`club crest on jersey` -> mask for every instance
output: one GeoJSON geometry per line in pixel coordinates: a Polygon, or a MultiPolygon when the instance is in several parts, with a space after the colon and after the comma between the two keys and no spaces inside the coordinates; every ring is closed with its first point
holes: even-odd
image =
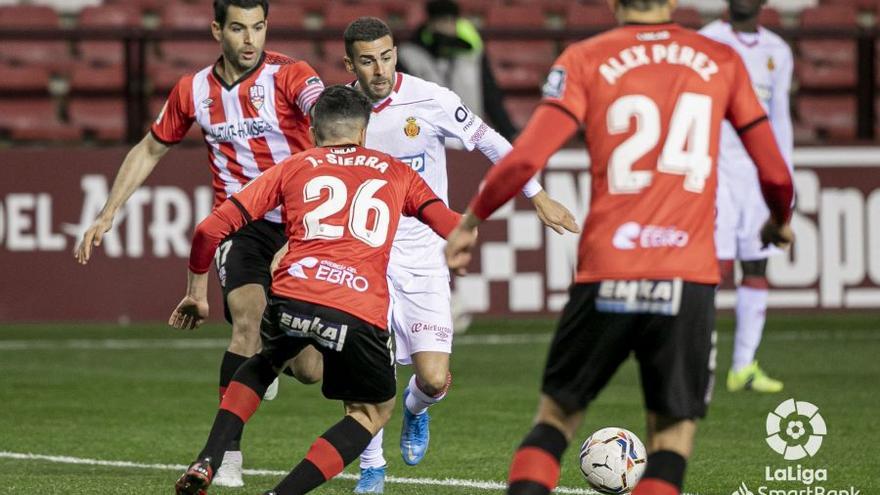
{"type": "Polygon", "coordinates": [[[406,136],[410,138],[416,138],[420,133],[420,128],[415,117],[409,117],[405,120],[407,122],[403,129],[406,136]]]}
{"type": "Polygon", "coordinates": [[[261,85],[256,85],[250,86],[249,91],[249,96],[251,104],[256,110],[260,110],[264,103],[265,97],[265,88],[261,85]]]}
{"type": "Polygon", "coordinates": [[[772,56],[768,57],[768,62],[767,64],[768,70],[772,71],[774,70],[776,66],[774,60],[772,56]]]}

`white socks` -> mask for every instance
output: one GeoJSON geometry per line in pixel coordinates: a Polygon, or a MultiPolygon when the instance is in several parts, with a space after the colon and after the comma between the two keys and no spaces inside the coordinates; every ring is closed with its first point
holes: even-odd
{"type": "Polygon", "coordinates": [[[737,289],[736,310],[736,325],[732,369],[737,371],[752,363],[755,358],[755,354],[761,340],[765,322],[768,296],[768,290],[742,286],[737,289]]]}
{"type": "Polygon", "coordinates": [[[383,454],[383,440],[384,428],[375,435],[366,448],[360,456],[360,468],[363,469],[381,467],[387,464],[383,454]]]}
{"type": "MultiPolygon", "coordinates": [[[[414,374],[410,380],[408,386],[409,393],[405,402],[405,407],[412,413],[416,415],[424,413],[430,405],[437,403],[445,397],[446,391],[437,397],[431,397],[426,394],[416,386],[416,378],[414,374]]],[[[383,454],[383,448],[382,444],[383,440],[384,429],[381,429],[373,438],[360,457],[360,469],[379,467],[386,465],[386,461],[383,454]]]]}
{"type": "Polygon", "coordinates": [[[428,407],[442,400],[446,394],[446,390],[444,390],[442,394],[437,397],[432,397],[424,393],[416,384],[416,376],[412,375],[407,388],[409,392],[405,402],[405,406],[413,415],[419,415],[425,412],[428,407]]]}

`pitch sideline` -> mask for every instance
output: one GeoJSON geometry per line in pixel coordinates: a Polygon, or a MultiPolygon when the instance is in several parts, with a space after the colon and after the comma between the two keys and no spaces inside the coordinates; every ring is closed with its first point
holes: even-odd
{"type": "MultiPolygon", "coordinates": [[[[57,456],[40,454],[0,451],[0,458],[27,461],[38,461],[67,464],[126,468],[182,471],[186,469],[187,465],[165,464],[150,464],[125,461],[112,461],[64,456],[57,456]]],[[[386,478],[386,483],[431,486],[439,486],[497,491],[505,490],[506,485],[499,482],[448,478],[444,479],[424,478],[415,478],[390,476],[386,478]]],[[[251,475],[282,476],[288,474],[288,471],[272,470],[244,469],[244,474],[251,475]]],[[[584,495],[600,495],[596,492],[591,490],[562,487],[558,487],[554,493],[584,495]]],[[[347,473],[342,473],[335,478],[350,480],[356,480],[358,476],[347,473]]]]}

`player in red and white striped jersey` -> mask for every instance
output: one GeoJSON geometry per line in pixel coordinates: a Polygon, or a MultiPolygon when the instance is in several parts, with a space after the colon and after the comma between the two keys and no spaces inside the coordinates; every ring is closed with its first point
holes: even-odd
{"type": "MultiPolygon", "coordinates": [[[[183,76],[175,86],[149,133],[130,151],[120,168],[107,201],[98,217],[84,234],[76,253],[78,261],[84,265],[90,259],[92,247],[100,245],[103,234],[109,230],[117,211],[146,179],[171,146],[180,142],[195,122],[201,127],[207,147],[216,207],[245,184],[293,154],[313,146],[308,135],[309,111],[325,86],[309,63],[264,50],[268,17],[268,0],[215,0],[212,31],[222,50],[220,58],[197,73],[183,76]]],[[[271,280],[270,265],[275,254],[286,242],[280,213],[276,209],[223,241],[216,257],[218,274],[223,288],[227,319],[233,326],[232,338],[221,363],[219,388],[221,399],[236,369],[260,348],[259,326],[271,280]]],[[[227,455],[228,460],[214,482],[225,486],[241,486],[241,457],[236,440],[227,455]]],[[[301,381],[313,382],[320,378],[321,356],[310,347],[294,364],[294,371],[301,381]]]]}

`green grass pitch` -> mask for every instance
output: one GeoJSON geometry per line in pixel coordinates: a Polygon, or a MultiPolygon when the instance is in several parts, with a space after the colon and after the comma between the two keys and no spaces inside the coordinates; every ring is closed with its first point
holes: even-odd
{"type": "MultiPolygon", "coordinates": [[[[189,463],[202,446],[216,410],[216,374],[228,329],[217,324],[188,334],[158,325],[56,325],[0,326],[0,494],[168,494],[180,470],[161,466],[189,463]]],[[[772,316],[758,357],[769,374],[785,381],[786,390],[778,395],[730,394],[723,387],[732,347],[731,319],[719,318],[718,379],[708,417],[700,425],[696,449],[685,480],[687,493],[709,495],[737,493],[743,483],[756,495],[820,495],[818,484],[829,490],[853,486],[863,494],[879,494],[880,392],[880,314],[772,316]],[[829,430],[817,455],[797,462],[785,461],[765,444],[765,418],[782,400],[792,398],[817,404],[829,430]],[[827,481],[816,481],[809,487],[802,482],[765,481],[765,469],[796,467],[827,470],[827,481]],[[771,486],[779,492],[759,491],[761,485],[771,486]]],[[[387,494],[501,494],[496,484],[504,481],[512,452],[529,428],[553,321],[479,321],[466,335],[457,336],[452,362],[454,381],[448,398],[432,409],[432,441],[428,455],[418,467],[404,466],[397,447],[401,417],[397,411],[384,435],[390,475],[411,480],[386,484],[387,494]],[[430,480],[447,480],[446,484],[428,484],[430,480]]],[[[342,405],[322,399],[319,388],[283,379],[278,399],[264,404],[248,426],[243,443],[246,468],[283,472],[300,460],[315,437],[340,418],[342,405]]],[[[585,424],[564,457],[560,485],[567,494],[587,489],[576,466],[579,442],[600,426],[622,426],[644,436],[641,394],[634,361],[628,361],[588,411],[585,424]]],[[[211,489],[216,494],[261,493],[274,485],[280,474],[247,475],[244,489],[211,489]]],[[[315,492],[329,494],[350,494],[355,481],[348,477],[332,481],[315,492]]],[[[398,369],[400,385],[410,377],[409,368],[398,369]]],[[[356,464],[345,471],[356,473],[356,464]]]]}

